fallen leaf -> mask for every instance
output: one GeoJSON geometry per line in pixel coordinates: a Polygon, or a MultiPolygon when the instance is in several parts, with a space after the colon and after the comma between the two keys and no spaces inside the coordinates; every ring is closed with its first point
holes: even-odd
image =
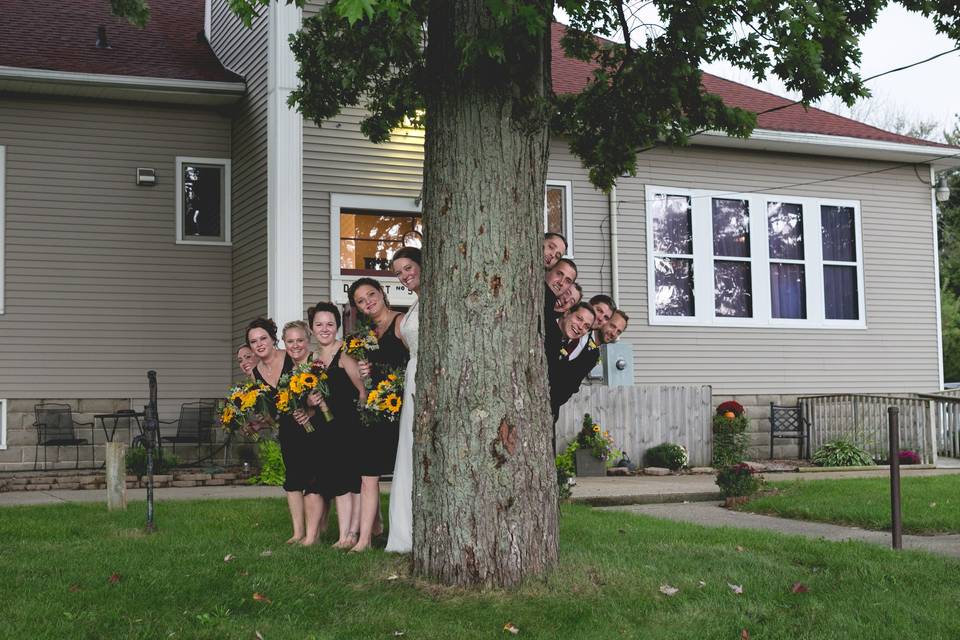
{"type": "Polygon", "coordinates": [[[744,552],[745,550],[744,546],[738,545],[734,548],[739,552],[744,552]]]}
{"type": "Polygon", "coordinates": [[[227,554],[223,559],[224,562],[229,562],[235,559],[236,557],[235,555],[231,554],[227,554]]]}
{"type": "Polygon", "coordinates": [[[108,579],[108,583],[110,584],[114,584],[118,583],[121,579],[121,575],[119,573],[113,572],[108,579]]]}
{"type": "Polygon", "coordinates": [[[260,630],[255,630],[255,636],[257,640],[264,640],[264,639],[263,635],[258,631],[260,630]]]}
{"type": "Polygon", "coordinates": [[[258,592],[254,592],[252,597],[254,601],[263,602],[269,604],[273,603],[268,597],[258,592]]]}
{"type": "Polygon", "coordinates": [[[791,588],[791,592],[795,594],[808,592],[809,590],[805,585],[799,582],[795,582],[791,588]]]}
{"type": "Polygon", "coordinates": [[[249,576],[249,571],[243,570],[238,573],[239,576],[243,576],[244,577],[249,576]]]}
{"type": "Polygon", "coordinates": [[[700,587],[701,588],[706,586],[706,582],[702,580],[698,581],[698,587],[700,587]]]}
{"type": "Polygon", "coordinates": [[[747,629],[745,629],[745,628],[741,630],[741,632],[740,636],[741,640],[750,640],[750,635],[747,629]]]}
{"type": "Polygon", "coordinates": [[[519,628],[514,625],[510,622],[508,622],[503,626],[503,630],[515,635],[519,634],[520,631],[519,628]]]}
{"type": "Polygon", "coordinates": [[[740,585],[730,584],[732,583],[727,583],[729,588],[736,594],[739,595],[743,593],[743,587],[740,585]]]}
{"type": "Polygon", "coordinates": [[[405,635],[405,633],[404,631],[396,630],[393,632],[393,636],[396,637],[401,637],[405,635]]]}
{"type": "Polygon", "coordinates": [[[396,574],[389,574],[391,575],[387,576],[386,580],[391,581],[399,579],[399,576],[396,574]]]}
{"type": "Polygon", "coordinates": [[[660,592],[668,596],[672,596],[679,592],[679,589],[667,584],[662,584],[659,588],[660,592]]]}
{"type": "Polygon", "coordinates": [[[930,508],[935,508],[937,505],[937,503],[935,502],[931,502],[929,505],[930,508]]]}
{"type": "Polygon", "coordinates": [[[75,593],[80,591],[81,589],[79,585],[77,584],[71,584],[69,587],[69,591],[75,593]]]}
{"type": "Polygon", "coordinates": [[[267,549],[259,554],[263,557],[268,557],[273,555],[273,554],[272,550],[268,549],[267,549]]]}

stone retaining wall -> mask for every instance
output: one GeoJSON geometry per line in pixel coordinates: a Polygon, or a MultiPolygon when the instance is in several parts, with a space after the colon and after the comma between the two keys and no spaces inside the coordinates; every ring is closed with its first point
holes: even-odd
{"type": "MultiPolygon", "coordinates": [[[[0,475],[0,492],[15,491],[35,491],[93,489],[105,489],[105,477],[102,472],[26,471],[0,475]]],[[[218,473],[209,473],[196,469],[176,470],[169,474],[161,475],[154,475],[154,488],[242,485],[253,475],[252,471],[244,472],[242,468],[237,468],[218,473]]],[[[125,483],[128,488],[146,488],[146,479],[140,479],[134,475],[128,475],[125,483]]]]}

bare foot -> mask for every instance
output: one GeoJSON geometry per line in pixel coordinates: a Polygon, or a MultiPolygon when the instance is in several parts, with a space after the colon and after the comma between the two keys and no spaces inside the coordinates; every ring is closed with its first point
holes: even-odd
{"type": "Polygon", "coordinates": [[[340,538],[337,542],[332,545],[333,548],[342,549],[346,549],[352,547],[357,543],[359,538],[359,534],[354,532],[350,532],[344,537],[340,538]]]}
{"type": "Polygon", "coordinates": [[[355,546],[350,549],[350,553],[359,553],[365,551],[369,548],[369,543],[362,543],[358,542],[355,546]]]}
{"type": "Polygon", "coordinates": [[[286,544],[291,545],[295,544],[301,541],[303,537],[304,536],[299,536],[295,535],[286,541],[286,544]]]}
{"type": "Polygon", "coordinates": [[[300,542],[301,547],[302,546],[310,546],[314,545],[317,541],[317,538],[310,538],[304,537],[300,542]]]}

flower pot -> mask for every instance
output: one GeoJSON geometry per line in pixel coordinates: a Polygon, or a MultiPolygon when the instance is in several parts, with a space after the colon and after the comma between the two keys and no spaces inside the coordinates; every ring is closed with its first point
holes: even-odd
{"type": "Polygon", "coordinates": [[[606,475],[606,469],[605,462],[593,456],[589,450],[579,449],[575,451],[575,459],[576,473],[578,477],[602,477],[606,475]]]}

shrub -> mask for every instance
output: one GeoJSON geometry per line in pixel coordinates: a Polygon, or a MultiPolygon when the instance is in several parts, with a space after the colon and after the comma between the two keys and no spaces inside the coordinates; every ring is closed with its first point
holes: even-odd
{"type": "Polygon", "coordinates": [[[660,467],[665,467],[675,471],[679,470],[687,464],[688,460],[687,451],[683,446],[671,443],[663,443],[647,450],[645,454],[645,461],[647,466],[660,467]]]}
{"type": "Polygon", "coordinates": [[[279,443],[273,440],[262,440],[259,444],[257,451],[260,463],[260,473],[248,479],[248,484],[257,484],[273,486],[280,486],[284,483],[285,477],[285,468],[280,449],[279,443]]]}
{"type": "Polygon", "coordinates": [[[761,488],[763,481],[748,465],[742,463],[726,467],[719,470],[716,477],[716,483],[724,497],[734,497],[749,496],[755,493],[761,488]]]}
{"type": "Polygon", "coordinates": [[[575,472],[574,453],[579,448],[576,439],[569,444],[564,452],[556,456],[555,463],[557,472],[558,494],[560,499],[568,499],[571,495],[571,479],[575,477],[575,472]]]}
{"type": "Polygon", "coordinates": [[[616,448],[609,432],[601,430],[600,425],[593,420],[590,414],[585,414],[583,419],[582,428],[573,444],[578,445],[574,448],[589,449],[593,456],[605,462],[608,468],[623,456],[623,452],[616,448]]]}
{"type": "Polygon", "coordinates": [[[901,450],[898,455],[900,464],[905,465],[916,464],[920,464],[921,458],[917,451],[910,450],[901,450]]]}
{"type": "MultiPolygon", "coordinates": [[[[141,478],[147,474],[147,452],[145,447],[133,447],[127,451],[125,458],[126,468],[128,472],[141,478]]],[[[153,473],[159,475],[165,474],[172,468],[178,465],[180,462],[179,458],[171,453],[165,452],[161,449],[154,449],[153,473]]]]}
{"type": "Polygon", "coordinates": [[[717,411],[712,420],[713,440],[713,458],[712,463],[715,468],[723,468],[739,463],[745,458],[748,444],[747,430],[749,425],[749,421],[741,404],[731,400],[722,403],[717,407],[717,411]]]}
{"type": "Polygon", "coordinates": [[[838,439],[827,443],[814,453],[812,460],[818,466],[838,467],[851,466],[864,466],[873,465],[874,461],[869,454],[849,441],[842,439],[838,439]]]}

